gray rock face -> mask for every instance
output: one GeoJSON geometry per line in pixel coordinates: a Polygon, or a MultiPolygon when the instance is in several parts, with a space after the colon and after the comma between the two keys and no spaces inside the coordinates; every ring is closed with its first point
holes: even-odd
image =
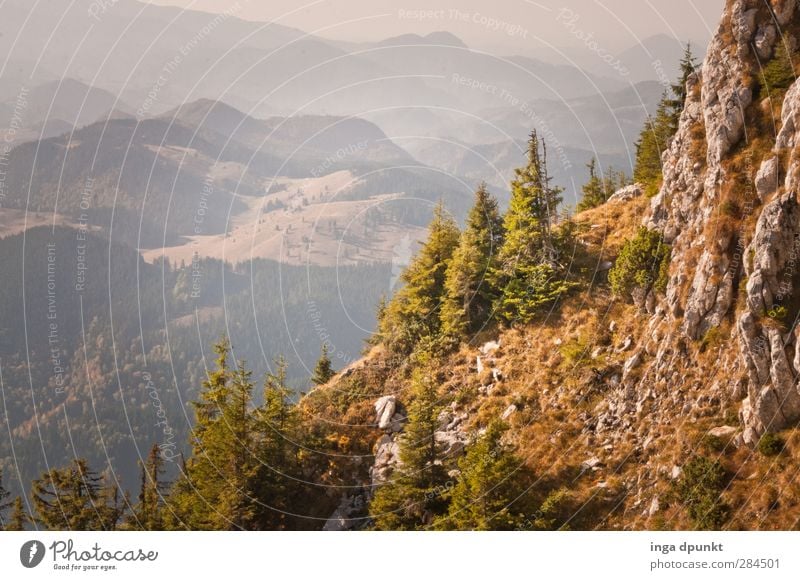
{"type": "Polygon", "coordinates": [[[779,162],[777,157],[773,157],[764,160],[755,178],[755,185],[757,194],[762,202],[766,201],[767,197],[776,191],[779,188],[778,177],[779,162]]]}

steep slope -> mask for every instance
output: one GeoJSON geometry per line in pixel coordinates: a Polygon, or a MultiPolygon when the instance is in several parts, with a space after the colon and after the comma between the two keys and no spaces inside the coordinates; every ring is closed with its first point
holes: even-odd
{"type": "MultiPolygon", "coordinates": [[[[522,463],[537,475],[528,492],[550,516],[551,527],[619,529],[685,529],[689,528],[794,529],[800,519],[800,489],[796,466],[800,443],[796,428],[800,416],[797,258],[800,218],[796,195],[799,177],[800,83],[795,76],[800,17],[795,0],[729,0],[700,72],[691,78],[677,133],[663,157],[664,179],[659,193],[649,201],[634,187],[599,208],[577,215],[577,241],[571,269],[587,277],[583,291],[524,326],[483,331],[444,359],[431,377],[438,385],[441,413],[435,440],[445,445],[448,469],[494,418],[510,424],[508,439],[517,445],[522,463]],[[661,235],[671,250],[666,290],[615,297],[607,285],[607,272],[642,224],[661,235]]],[[[350,489],[327,524],[328,530],[363,527],[372,492],[389,480],[398,461],[398,438],[412,397],[408,382],[415,362],[397,359],[380,344],[363,360],[303,401],[310,413],[341,424],[353,454],[371,451],[373,462],[340,470],[350,489]]],[[[535,513],[530,527],[542,525],[535,513]]]]}

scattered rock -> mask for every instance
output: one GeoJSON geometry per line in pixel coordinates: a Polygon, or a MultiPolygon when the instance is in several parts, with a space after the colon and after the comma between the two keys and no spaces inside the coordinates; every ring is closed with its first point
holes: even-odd
{"type": "Polygon", "coordinates": [[[487,342],[482,346],[479,349],[482,354],[486,356],[489,356],[495,353],[500,347],[500,341],[498,340],[496,341],[491,341],[487,342]]]}
{"type": "Polygon", "coordinates": [[[387,429],[390,425],[396,409],[397,404],[396,397],[392,395],[387,395],[377,400],[375,404],[375,408],[377,416],[376,420],[380,429],[387,429]]]}
{"type": "Polygon", "coordinates": [[[507,420],[514,414],[518,411],[517,405],[513,404],[506,408],[506,409],[501,416],[502,421],[503,420],[507,420]]]}
{"type": "Polygon", "coordinates": [[[720,438],[730,438],[738,431],[738,427],[728,426],[719,426],[708,431],[709,435],[720,438]]]}
{"type": "Polygon", "coordinates": [[[624,203],[641,196],[643,192],[641,184],[636,183],[622,188],[618,190],[608,198],[607,203],[611,204],[618,203],[624,203]]]}

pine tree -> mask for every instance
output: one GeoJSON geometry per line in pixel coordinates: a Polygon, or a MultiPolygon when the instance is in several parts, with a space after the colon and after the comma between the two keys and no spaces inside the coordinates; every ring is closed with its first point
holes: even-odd
{"type": "Polygon", "coordinates": [[[669,142],[674,134],[673,123],[670,110],[670,100],[665,90],[654,117],[648,117],[636,145],[637,153],[633,180],[644,185],[646,194],[651,196],[658,192],[662,178],[662,153],[667,149],[669,142]]]}
{"type": "Polygon", "coordinates": [[[436,441],[435,435],[439,410],[438,388],[430,374],[430,368],[423,355],[421,363],[417,367],[412,378],[412,398],[408,408],[408,423],[400,439],[399,463],[390,480],[377,489],[370,505],[370,515],[377,529],[388,530],[413,530],[429,524],[435,516],[443,513],[446,506],[447,474],[441,462],[444,458],[441,444],[436,441]]]}
{"type": "Polygon", "coordinates": [[[262,528],[269,529],[285,528],[289,524],[285,517],[300,490],[296,483],[302,477],[298,455],[299,447],[294,443],[298,437],[299,423],[296,406],[292,402],[293,391],[287,386],[287,363],[281,355],[275,362],[275,371],[267,374],[264,385],[263,404],[256,410],[256,428],[261,437],[258,449],[259,464],[254,477],[259,500],[256,507],[258,520],[262,528]]]}
{"type": "Polygon", "coordinates": [[[572,288],[573,284],[561,279],[562,269],[558,262],[559,254],[559,237],[555,229],[562,189],[551,185],[546,164],[546,149],[544,145],[540,146],[537,134],[533,132],[529,141],[528,164],[524,167],[516,170],[516,178],[512,183],[512,192],[509,208],[504,217],[504,241],[499,253],[497,269],[492,273],[492,281],[498,289],[497,312],[508,321],[528,322],[538,313],[541,307],[558,299],[572,288]]]}
{"type": "Polygon", "coordinates": [[[676,83],[670,87],[675,98],[668,99],[668,103],[670,111],[670,138],[677,132],[679,120],[685,105],[688,94],[687,91],[687,85],[689,78],[695,71],[698,66],[693,55],[691,47],[691,43],[687,43],[683,56],[680,62],[680,75],[676,83]]]}
{"type": "Polygon", "coordinates": [[[490,423],[485,433],[468,449],[466,454],[459,462],[460,476],[453,490],[448,513],[437,520],[435,527],[439,529],[462,530],[512,530],[518,528],[524,519],[520,498],[526,488],[523,478],[525,471],[515,457],[512,448],[502,442],[502,438],[507,429],[506,424],[496,420],[490,423]]]}
{"type": "Polygon", "coordinates": [[[475,202],[468,216],[466,226],[447,272],[445,284],[446,293],[440,317],[443,333],[448,336],[457,337],[477,330],[488,321],[497,295],[495,289],[489,281],[488,274],[497,267],[497,255],[502,244],[503,233],[501,220],[496,199],[487,191],[485,183],[481,183],[475,195],[475,202]]]}
{"type": "Polygon", "coordinates": [[[576,207],[577,211],[584,211],[598,206],[604,203],[608,197],[603,180],[597,175],[596,164],[596,159],[593,157],[587,167],[589,171],[589,179],[583,187],[583,197],[576,207]]]}
{"type": "Polygon", "coordinates": [[[140,488],[137,505],[133,509],[132,515],[129,521],[129,525],[137,529],[152,531],[164,530],[165,526],[163,514],[163,508],[167,485],[163,480],[164,460],[157,444],[153,444],[145,463],[139,463],[140,471],[140,488]]]}
{"type": "Polygon", "coordinates": [[[27,524],[30,520],[25,508],[22,498],[18,496],[14,501],[13,504],[12,512],[6,524],[4,529],[8,531],[24,531],[27,524]]]}
{"type": "Polygon", "coordinates": [[[257,525],[254,518],[253,491],[257,466],[254,417],[251,409],[253,385],[250,372],[241,361],[232,369],[228,363],[230,344],[225,338],[214,347],[217,356],[216,368],[203,383],[199,401],[195,402],[196,422],[192,442],[193,453],[183,476],[176,486],[169,503],[176,516],[170,518],[169,526],[201,530],[252,529],[257,525]]]}
{"type": "Polygon", "coordinates": [[[321,354],[316,364],[311,378],[311,382],[316,385],[323,385],[330,381],[336,374],[332,367],[327,343],[323,343],[321,354]]]}
{"type": "Polygon", "coordinates": [[[458,227],[452,217],[446,213],[442,203],[439,203],[434,212],[434,216],[428,228],[428,238],[401,276],[404,285],[387,306],[379,327],[385,343],[395,352],[409,354],[422,338],[438,336],[440,329],[440,311],[444,297],[444,290],[446,271],[459,241],[460,233],[458,227]]]}
{"type": "Polygon", "coordinates": [[[88,467],[86,460],[77,458],[66,468],[51,470],[32,482],[32,500],[36,514],[35,521],[51,530],[114,530],[125,510],[124,499],[121,495],[117,486],[104,486],[102,477],[88,467]]]}

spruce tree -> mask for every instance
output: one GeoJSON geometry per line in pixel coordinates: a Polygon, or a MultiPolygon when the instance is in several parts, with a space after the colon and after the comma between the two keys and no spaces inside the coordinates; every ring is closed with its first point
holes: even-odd
{"type": "Polygon", "coordinates": [[[214,346],[217,357],[215,370],[209,373],[200,392],[199,401],[195,402],[196,422],[192,440],[192,456],[170,499],[170,506],[175,515],[170,520],[170,526],[201,530],[250,529],[255,527],[252,486],[255,482],[254,475],[258,464],[255,454],[255,425],[251,406],[253,385],[250,372],[241,361],[232,369],[228,362],[230,344],[224,339],[214,346]]]}
{"type": "Polygon", "coordinates": [[[668,100],[670,112],[670,125],[671,133],[670,138],[674,135],[677,130],[680,116],[685,106],[686,100],[688,95],[687,90],[687,85],[689,78],[695,71],[698,66],[691,49],[691,43],[687,43],[685,50],[680,62],[680,75],[676,83],[670,86],[674,97],[668,100]]]}
{"type": "Polygon", "coordinates": [[[494,287],[489,281],[488,274],[496,268],[497,255],[502,244],[503,231],[497,201],[487,190],[483,182],[475,194],[475,201],[468,216],[465,228],[446,274],[445,286],[446,294],[440,317],[443,333],[456,338],[479,329],[488,321],[497,295],[494,287]]]}
{"type": "Polygon", "coordinates": [[[408,355],[422,338],[438,336],[440,329],[440,312],[445,293],[444,289],[446,272],[455,250],[459,242],[460,232],[454,220],[445,210],[441,202],[435,209],[433,218],[428,228],[428,237],[421,249],[401,275],[401,279],[404,285],[387,306],[381,320],[379,328],[386,344],[395,352],[408,355]]]}
{"type": "Polygon", "coordinates": [[[316,364],[311,378],[311,382],[316,385],[323,385],[330,381],[336,374],[333,369],[331,360],[329,356],[328,346],[325,342],[322,346],[321,354],[316,364]]]}
{"type": "Polygon", "coordinates": [[[0,530],[4,529],[6,523],[5,516],[5,512],[11,507],[11,503],[6,501],[10,493],[3,487],[3,471],[0,467],[0,530]]]}
{"type": "Polygon", "coordinates": [[[634,173],[634,181],[644,184],[646,195],[651,196],[658,192],[662,178],[662,153],[667,149],[669,142],[674,134],[673,121],[670,110],[670,100],[665,90],[654,117],[648,117],[636,145],[637,152],[634,173]]]}
{"type": "Polygon", "coordinates": [[[140,462],[140,488],[137,505],[133,509],[129,525],[137,529],[156,531],[164,529],[163,505],[166,493],[167,485],[163,480],[164,460],[157,444],[153,444],[145,463],[140,462]]]}
{"type": "Polygon", "coordinates": [[[85,530],[94,531],[115,529],[125,509],[124,500],[116,486],[104,486],[102,477],[89,468],[85,459],[75,459],[68,467],[51,470],[32,482],[32,500],[36,514],[34,518],[36,522],[51,530],[85,530]]]}
{"type": "Polygon", "coordinates": [[[453,490],[448,513],[437,520],[435,527],[439,529],[460,530],[514,530],[525,520],[519,498],[526,488],[523,477],[525,471],[514,455],[513,449],[501,441],[508,427],[501,421],[495,420],[490,423],[485,433],[472,444],[459,462],[460,476],[453,490]]]}
{"type": "Polygon", "coordinates": [[[587,167],[589,171],[589,179],[583,187],[583,197],[576,207],[577,211],[582,211],[596,207],[604,203],[608,196],[605,187],[605,183],[597,173],[596,164],[596,159],[593,157],[587,167]]]}
{"type": "Polygon", "coordinates": [[[9,517],[4,529],[8,531],[24,531],[27,524],[30,520],[25,508],[22,498],[18,496],[13,503],[11,515],[9,517]]]}
{"type": "Polygon", "coordinates": [[[540,144],[537,135],[533,132],[529,141],[528,164],[516,170],[516,179],[511,183],[512,191],[510,205],[504,217],[504,241],[499,253],[497,269],[493,272],[492,279],[499,292],[496,311],[508,321],[528,322],[538,313],[541,307],[558,299],[571,289],[572,284],[562,279],[562,269],[558,262],[559,254],[559,236],[555,228],[562,189],[551,185],[546,163],[546,147],[540,144]]]}
{"type": "Polygon", "coordinates": [[[408,423],[399,441],[399,463],[390,480],[377,489],[370,505],[370,515],[377,530],[414,530],[428,525],[434,517],[443,513],[446,507],[447,474],[442,464],[443,452],[441,444],[436,441],[437,420],[440,408],[437,385],[430,375],[431,367],[423,361],[415,370],[412,379],[411,402],[408,407],[408,423]]]}

